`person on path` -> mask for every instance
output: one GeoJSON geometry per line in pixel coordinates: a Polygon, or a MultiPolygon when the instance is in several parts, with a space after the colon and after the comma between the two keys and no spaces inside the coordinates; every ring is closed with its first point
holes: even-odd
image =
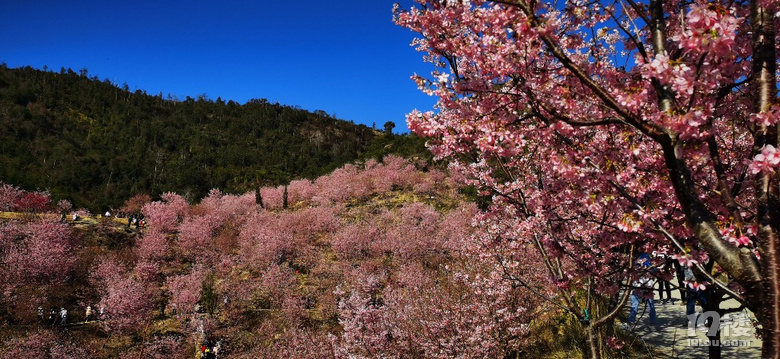
{"type": "MultiPolygon", "coordinates": [[[[649,310],[649,321],[652,326],[657,326],[657,320],[654,299],[654,294],[653,289],[655,285],[655,279],[652,274],[646,271],[643,275],[632,284],[633,290],[631,298],[631,307],[629,317],[627,322],[631,324],[635,323],[640,302],[646,302],[649,310]]],[[[637,260],[637,264],[641,269],[646,270],[650,267],[650,256],[644,252],[637,260]]]]}
{"type": "Polygon", "coordinates": [[[703,308],[706,304],[706,299],[702,290],[699,289],[694,273],[691,267],[686,267],[684,270],[684,275],[687,292],[686,305],[686,315],[689,316],[696,312],[695,307],[697,300],[703,308]]]}
{"type": "Polygon", "coordinates": [[[201,353],[200,358],[203,359],[210,359],[214,358],[214,354],[211,347],[210,348],[209,344],[204,342],[201,346],[201,350],[200,348],[201,353]]]}
{"type": "Polygon", "coordinates": [[[65,326],[67,323],[67,315],[68,311],[63,307],[62,306],[59,313],[60,317],[60,324],[61,326],[65,326]]]}
{"type": "MultiPolygon", "coordinates": [[[[673,299],[671,293],[672,291],[670,282],[664,278],[658,277],[659,287],[659,300],[661,304],[673,303],[673,299]],[[664,293],[666,293],[666,299],[664,299],[664,293]]],[[[673,268],[674,264],[674,259],[668,256],[663,256],[664,262],[663,266],[664,272],[673,268]]]]}
{"type": "Polygon", "coordinates": [[[680,294],[681,301],[680,305],[683,305],[686,301],[687,293],[686,286],[684,280],[685,275],[683,266],[676,260],[674,259],[673,264],[675,268],[677,282],[678,286],[678,290],[680,294]]]}
{"type": "Polygon", "coordinates": [[[49,324],[53,326],[56,322],[57,317],[57,313],[55,308],[51,308],[49,314],[49,324]]]}
{"type": "Polygon", "coordinates": [[[219,353],[221,349],[221,339],[219,342],[218,340],[213,349],[214,358],[217,359],[219,355],[219,353]]]}
{"type": "Polygon", "coordinates": [[[89,322],[92,316],[92,310],[91,306],[87,306],[86,308],[85,315],[85,322],[89,322]]]}
{"type": "Polygon", "coordinates": [[[214,350],[215,343],[212,337],[208,336],[206,340],[203,343],[201,347],[201,358],[206,359],[214,359],[216,358],[216,354],[214,350]]]}

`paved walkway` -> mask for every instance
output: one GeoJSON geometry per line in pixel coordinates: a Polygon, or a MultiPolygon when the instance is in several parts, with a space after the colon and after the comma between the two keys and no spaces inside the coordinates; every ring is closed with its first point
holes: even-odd
{"type": "MultiPolygon", "coordinates": [[[[652,348],[654,357],[659,358],[674,358],[687,359],[708,357],[708,341],[706,334],[708,327],[701,325],[694,329],[688,328],[688,319],[686,315],[686,306],[679,298],[679,291],[673,290],[674,303],[660,304],[656,298],[656,309],[659,326],[655,327],[648,325],[649,312],[641,305],[637,317],[637,326],[628,329],[636,334],[636,341],[642,341],[652,348]]],[[[760,358],[762,341],[755,336],[755,331],[751,321],[755,320],[754,314],[745,310],[727,314],[721,319],[720,326],[721,330],[722,358],[738,358],[743,359],[760,358]]],[[[721,308],[735,308],[739,307],[738,303],[732,299],[721,304],[721,308]]],[[[697,312],[701,312],[701,307],[697,305],[697,312]]]]}

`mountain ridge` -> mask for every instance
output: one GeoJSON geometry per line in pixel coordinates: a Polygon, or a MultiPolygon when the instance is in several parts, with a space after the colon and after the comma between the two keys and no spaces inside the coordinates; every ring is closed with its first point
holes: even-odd
{"type": "Polygon", "coordinates": [[[178,192],[193,201],[204,196],[214,187],[229,192],[242,192],[260,186],[282,184],[296,178],[314,178],[355,160],[381,157],[390,153],[427,156],[422,139],[410,134],[397,135],[392,133],[392,122],[385,123],[385,132],[336,118],[320,110],[310,111],[261,99],[253,99],[243,104],[200,96],[196,99],[188,96],[183,100],[149,94],[90,76],[85,68],[77,72],[62,68],[59,73],[27,67],[11,69],[3,63],[0,68],[0,181],[29,189],[48,189],[55,200],[63,198],[73,201],[78,206],[100,211],[119,206],[122,200],[141,193],[157,196],[165,192],[178,192]]]}

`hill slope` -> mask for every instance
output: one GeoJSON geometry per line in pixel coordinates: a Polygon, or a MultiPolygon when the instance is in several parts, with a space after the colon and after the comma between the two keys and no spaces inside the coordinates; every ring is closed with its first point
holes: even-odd
{"type": "Polygon", "coordinates": [[[335,118],[321,111],[313,112],[260,99],[243,104],[200,96],[197,100],[189,97],[182,101],[158,94],[154,97],[140,90],[131,93],[126,85],[121,88],[106,80],[89,77],[85,69],[77,73],[69,69],[57,73],[29,68],[9,69],[4,64],[0,66],[0,180],[27,189],[50,189],[55,200],[66,197],[78,206],[100,211],[121,205],[121,200],[138,193],[157,195],[172,190],[192,200],[203,197],[214,187],[227,192],[239,192],[261,185],[277,184],[301,177],[314,178],[360,157],[375,156],[390,152],[417,152],[422,151],[422,141],[407,135],[396,136],[335,118]]]}

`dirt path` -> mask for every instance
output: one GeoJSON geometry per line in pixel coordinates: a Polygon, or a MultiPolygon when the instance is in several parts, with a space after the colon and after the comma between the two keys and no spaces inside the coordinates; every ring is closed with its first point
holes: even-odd
{"type": "MultiPolygon", "coordinates": [[[[114,222],[122,224],[127,224],[127,218],[107,217],[99,214],[94,216],[79,217],[78,221],[74,221],[71,215],[66,216],[64,223],[78,224],[77,223],[95,224],[99,221],[107,218],[114,222]]],[[[59,220],[62,215],[55,213],[31,213],[9,212],[0,212],[0,219],[19,219],[28,218],[25,216],[31,216],[59,220]]]]}
{"type": "MultiPolygon", "coordinates": [[[[637,315],[637,325],[630,329],[635,335],[635,340],[644,342],[654,349],[654,358],[678,358],[683,359],[708,358],[708,341],[706,335],[708,328],[702,325],[694,329],[689,328],[685,303],[680,300],[679,291],[673,292],[674,303],[660,304],[656,298],[656,311],[659,325],[655,327],[648,324],[649,312],[640,304],[639,312],[642,316],[637,315]]],[[[755,331],[751,321],[755,320],[753,313],[745,310],[739,312],[727,314],[721,320],[720,326],[721,330],[722,358],[738,358],[743,359],[760,358],[762,341],[755,336],[755,331]]],[[[739,308],[737,301],[731,300],[721,304],[722,308],[739,308]]],[[[701,313],[701,307],[697,305],[696,311],[701,313]]]]}

